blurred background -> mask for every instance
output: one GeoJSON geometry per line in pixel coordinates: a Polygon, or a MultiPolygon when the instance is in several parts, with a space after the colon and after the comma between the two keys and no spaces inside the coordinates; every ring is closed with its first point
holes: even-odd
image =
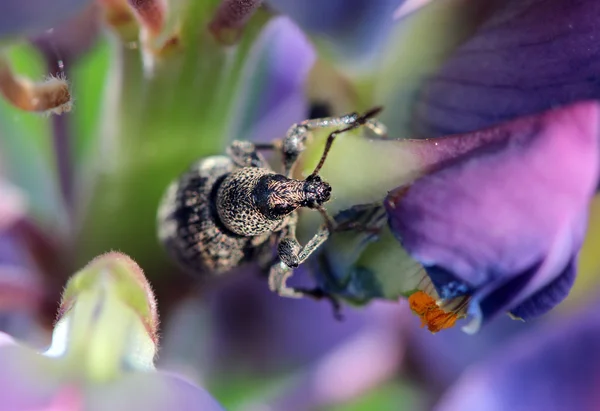
{"type": "MultiPolygon", "coordinates": [[[[248,1],[244,7],[214,0],[151,2],[137,8],[124,0],[62,1],[52,5],[40,0],[10,0],[0,5],[0,31],[3,61],[16,75],[36,81],[64,76],[69,84],[73,108],[60,116],[27,112],[5,99],[0,99],[0,330],[38,349],[48,345],[62,289],[69,276],[99,254],[116,249],[131,256],[144,270],[157,295],[161,320],[159,368],[183,375],[202,386],[228,410],[321,410],[325,411],[465,409],[500,410],[520,399],[523,410],[547,409],[540,397],[549,398],[542,377],[554,375],[547,387],[557,387],[576,409],[600,409],[600,396],[588,401],[589,390],[600,383],[599,361],[578,345],[577,320],[584,320],[600,336],[600,318],[595,310],[600,266],[600,199],[592,201],[588,231],[579,260],[579,275],[567,300],[541,319],[524,323],[501,315],[472,337],[457,327],[432,335],[411,312],[406,301],[374,300],[362,307],[344,306],[344,321],[336,321],[327,302],[282,299],[270,292],[257,267],[250,265],[207,283],[179,272],[156,239],[156,209],[166,186],[197,159],[222,152],[231,139],[268,141],[281,137],[292,123],[308,118],[336,115],[381,104],[387,108],[382,118],[393,138],[424,137],[407,113],[428,76],[433,73],[498,12],[507,23],[498,29],[505,38],[517,38],[521,30],[539,30],[518,20],[519,2],[393,0],[248,1]],[[566,361],[553,364],[545,360],[565,355],[566,361]],[[517,361],[521,352],[529,353],[526,359],[517,361]],[[466,397],[475,403],[460,406],[466,397]],[[586,366],[583,354],[592,356],[586,366]]],[[[564,11],[576,32],[582,12],[599,18],[598,8],[584,1],[573,11],[564,11]]],[[[527,11],[569,9],[568,1],[529,1],[527,11]]],[[[311,284],[311,272],[305,266],[296,273],[296,283],[311,284]]],[[[600,35],[600,29],[587,27],[582,36],[600,35]]],[[[600,61],[597,52],[586,65],[600,61]]],[[[522,77],[513,67],[505,71],[522,77]]]]}

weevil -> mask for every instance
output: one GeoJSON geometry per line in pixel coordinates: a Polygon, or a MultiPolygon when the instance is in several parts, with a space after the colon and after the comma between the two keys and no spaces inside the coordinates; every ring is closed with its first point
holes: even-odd
{"type": "Polygon", "coordinates": [[[337,228],[334,220],[328,216],[323,204],[330,200],[332,187],[319,176],[333,143],[338,135],[364,125],[380,134],[383,126],[374,118],[382,108],[374,108],[361,115],[354,113],[341,116],[306,120],[291,126],[284,138],[267,144],[236,140],[226,149],[226,155],[211,156],[200,160],[168,187],[158,211],[158,237],[175,261],[187,272],[220,275],[246,262],[257,261],[270,268],[268,276],[269,288],[281,296],[296,298],[307,296],[315,298],[328,297],[322,290],[288,287],[287,282],[294,269],[304,262],[329,236],[337,228]],[[339,127],[329,134],[320,160],[312,173],[302,180],[292,178],[293,169],[304,149],[311,132],[316,129],[339,127]],[[296,239],[296,228],[299,208],[313,209],[321,213],[324,222],[313,237],[303,247],[296,239]],[[264,150],[278,151],[282,157],[283,171],[280,175],[269,166],[262,154],[264,150]],[[272,245],[277,243],[277,257],[273,263],[272,245]]]}

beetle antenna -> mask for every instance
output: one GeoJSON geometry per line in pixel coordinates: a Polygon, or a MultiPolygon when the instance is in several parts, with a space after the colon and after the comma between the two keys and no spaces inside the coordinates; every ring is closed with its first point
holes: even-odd
{"type": "Polygon", "coordinates": [[[371,109],[361,116],[357,117],[354,121],[344,128],[336,130],[330,133],[327,139],[323,153],[319,162],[314,170],[310,176],[314,177],[318,174],[324,164],[333,143],[337,135],[341,134],[359,127],[360,126],[365,124],[367,120],[375,116],[383,110],[383,107],[378,106],[371,109]]]}

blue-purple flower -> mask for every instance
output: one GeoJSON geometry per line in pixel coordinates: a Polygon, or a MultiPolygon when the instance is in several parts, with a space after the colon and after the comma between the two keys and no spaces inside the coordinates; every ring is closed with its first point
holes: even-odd
{"type": "MultiPolygon", "coordinates": [[[[344,194],[334,199],[329,209],[334,211],[384,198],[391,230],[405,250],[395,248],[384,231],[378,241],[370,237],[354,243],[334,238],[328,246],[325,280],[347,298],[364,302],[372,298],[408,296],[413,310],[433,332],[454,325],[457,320],[468,316],[474,320],[465,329],[473,332],[494,315],[508,311],[520,319],[529,319],[548,311],[566,296],[575,278],[577,256],[585,233],[588,204],[594,194],[598,177],[597,150],[598,132],[597,105],[594,101],[576,103],[599,96],[595,59],[597,25],[590,16],[598,14],[596,8],[557,0],[546,2],[515,2],[472,5],[433,3],[404,20],[404,35],[410,35],[411,21],[438,21],[433,31],[454,30],[455,38],[446,41],[442,55],[427,56],[400,43],[405,59],[415,54],[426,63],[425,75],[404,74],[400,60],[383,60],[384,77],[374,96],[389,102],[383,117],[389,127],[389,137],[439,137],[419,140],[385,140],[374,138],[367,144],[362,136],[348,136],[334,148],[322,174],[344,194]],[[456,29],[459,22],[466,20],[462,33],[456,29]],[[397,66],[398,80],[390,77],[397,66]],[[341,259],[336,250],[346,250],[341,259]],[[400,80],[414,80],[405,86],[400,80]],[[398,271],[394,277],[390,273],[396,266],[398,271]],[[540,24],[550,19],[556,24],[540,24]]],[[[321,146],[317,144],[307,160],[306,170],[313,166],[321,146]]]]}
{"type": "MultiPolygon", "coordinates": [[[[581,246],[585,232],[588,204],[595,191],[598,178],[598,107],[596,103],[584,103],[477,133],[477,137],[487,142],[432,174],[422,177],[409,186],[392,191],[386,201],[390,225],[408,252],[423,265],[442,299],[469,298],[469,312],[478,322],[472,323],[473,331],[479,328],[479,322],[500,312],[509,311],[516,317],[528,319],[544,313],[566,296],[574,280],[577,254],[581,246]]],[[[462,140],[465,144],[469,137],[452,137],[462,140]]],[[[446,145],[442,139],[438,145],[446,145]]]]}
{"type": "Polygon", "coordinates": [[[30,35],[37,34],[44,30],[52,29],[55,24],[61,23],[66,19],[75,15],[80,12],[87,5],[91,3],[91,0],[61,0],[55,1],[50,4],[44,1],[32,1],[24,2],[17,0],[5,0],[0,7],[0,37],[4,38],[9,37],[19,37],[25,34],[30,35]]]}
{"type": "MultiPolygon", "coordinates": [[[[12,1],[0,19],[0,35],[9,40],[24,35],[35,35],[35,48],[41,50],[42,65],[19,58],[20,46],[7,42],[0,57],[0,122],[3,174],[23,189],[31,208],[0,206],[0,286],[22,293],[21,306],[0,290],[0,301],[35,322],[30,312],[48,312],[70,272],[100,253],[119,248],[139,261],[154,285],[165,320],[165,347],[161,361],[212,384],[230,387],[233,374],[264,378],[270,389],[283,379],[290,385],[249,403],[280,409],[308,409],[344,401],[395,376],[406,357],[402,309],[409,305],[432,332],[447,328],[468,315],[471,331],[503,311],[527,320],[548,311],[566,296],[575,278],[576,261],[586,228],[588,203],[597,188],[598,144],[597,6],[590,1],[493,1],[437,0],[346,2],[330,0],[318,2],[209,0],[180,2],[101,0],[87,10],[86,35],[61,18],[75,16],[84,3],[54,2],[48,19],[19,19],[12,1]],[[169,181],[200,157],[220,153],[233,138],[267,142],[282,136],[291,124],[308,117],[364,110],[382,104],[387,137],[360,130],[339,136],[321,173],[335,193],[326,210],[333,216],[360,203],[375,207],[382,229],[335,234],[297,274],[311,272],[313,282],[352,304],[372,304],[363,310],[345,306],[346,323],[336,324],[327,305],[306,301],[288,301],[271,295],[257,270],[242,268],[210,292],[176,271],[159,248],[154,222],[158,201],[169,181]],[[74,102],[78,110],[51,119],[29,116],[5,103],[33,112],[68,112],[74,102]],[[28,281],[12,281],[4,267],[17,265],[28,281]],[[392,300],[391,316],[381,315],[377,299],[392,300]],[[110,34],[96,32],[101,17],[110,34]],[[45,74],[60,74],[38,84],[45,74]],[[395,304],[403,296],[409,303],[395,304]]],[[[85,400],[76,389],[89,383],[85,377],[72,386],[34,367],[33,374],[57,380],[56,402],[85,400]]],[[[311,170],[320,155],[327,131],[316,133],[296,172],[311,170]]],[[[318,214],[303,213],[298,235],[311,235],[321,220],[318,214]]],[[[168,377],[152,372],[143,376],[161,382],[142,382],[158,393],[168,377]]],[[[94,380],[93,404],[114,397],[94,380]]],[[[114,382],[125,391],[136,390],[128,374],[114,382]]],[[[236,402],[217,389],[228,407],[236,402]]],[[[104,346],[101,333],[88,342],[104,346]]]]}
{"type": "Polygon", "coordinates": [[[471,410],[482,411],[510,410],[520,411],[541,409],[551,411],[575,410],[590,411],[598,409],[600,402],[597,391],[597,387],[600,380],[600,362],[596,348],[600,342],[600,325],[597,302],[580,309],[568,316],[558,319],[552,324],[547,324],[515,338],[494,353],[487,359],[466,370],[456,383],[442,398],[434,408],[437,411],[471,410]]]}
{"type": "MultiPolygon", "coordinates": [[[[476,330],[481,322],[502,311],[509,311],[516,317],[527,319],[543,314],[566,296],[574,280],[577,256],[584,237],[589,202],[598,183],[597,157],[598,121],[596,103],[583,103],[472,134],[483,140],[475,151],[442,165],[438,171],[390,193],[387,204],[391,227],[409,253],[423,264],[442,299],[468,295],[470,299],[469,313],[476,319],[471,329],[476,330]]],[[[596,71],[598,44],[593,40],[599,31],[594,19],[600,11],[594,2],[511,2],[496,5],[472,37],[459,47],[422,89],[415,105],[414,128],[419,135],[432,136],[460,132],[471,132],[519,116],[535,113],[600,95],[596,71]]],[[[461,145],[470,140],[462,137],[461,145]]]]}

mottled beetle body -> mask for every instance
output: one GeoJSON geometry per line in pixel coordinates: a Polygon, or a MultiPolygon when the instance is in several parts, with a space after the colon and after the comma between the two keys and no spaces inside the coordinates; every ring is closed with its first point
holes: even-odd
{"type": "Polygon", "coordinates": [[[209,272],[217,274],[225,272],[246,261],[252,260],[261,250],[257,248],[263,240],[234,233],[221,223],[216,205],[217,190],[225,178],[236,168],[229,156],[214,156],[198,161],[178,180],[172,183],[165,194],[159,214],[159,237],[173,258],[185,269],[192,272],[209,272]]]}
{"type": "Polygon", "coordinates": [[[276,243],[278,260],[269,269],[269,287],[282,296],[295,297],[324,297],[323,292],[316,290],[295,289],[286,286],[287,279],[292,273],[292,269],[300,264],[327,239],[335,224],[327,215],[322,205],[330,199],[331,187],[318,175],[336,135],[364,124],[378,131],[383,126],[374,120],[368,120],[380,110],[375,109],[361,116],[355,113],[340,117],[310,120],[293,125],[283,139],[271,144],[256,145],[249,142],[235,141],[228,147],[226,156],[212,156],[199,161],[169,187],[162,201],[158,215],[159,238],[174,259],[187,271],[218,275],[249,261],[257,261],[263,265],[272,263],[272,246],[276,243]],[[329,134],[322,158],[312,174],[303,180],[291,179],[292,169],[302,151],[311,129],[333,126],[344,127],[329,134]],[[296,239],[295,230],[298,217],[297,210],[301,207],[318,210],[326,221],[312,239],[302,247],[296,239]],[[283,175],[274,171],[257,150],[262,149],[278,150],[282,156],[284,168],[283,175]]]}

